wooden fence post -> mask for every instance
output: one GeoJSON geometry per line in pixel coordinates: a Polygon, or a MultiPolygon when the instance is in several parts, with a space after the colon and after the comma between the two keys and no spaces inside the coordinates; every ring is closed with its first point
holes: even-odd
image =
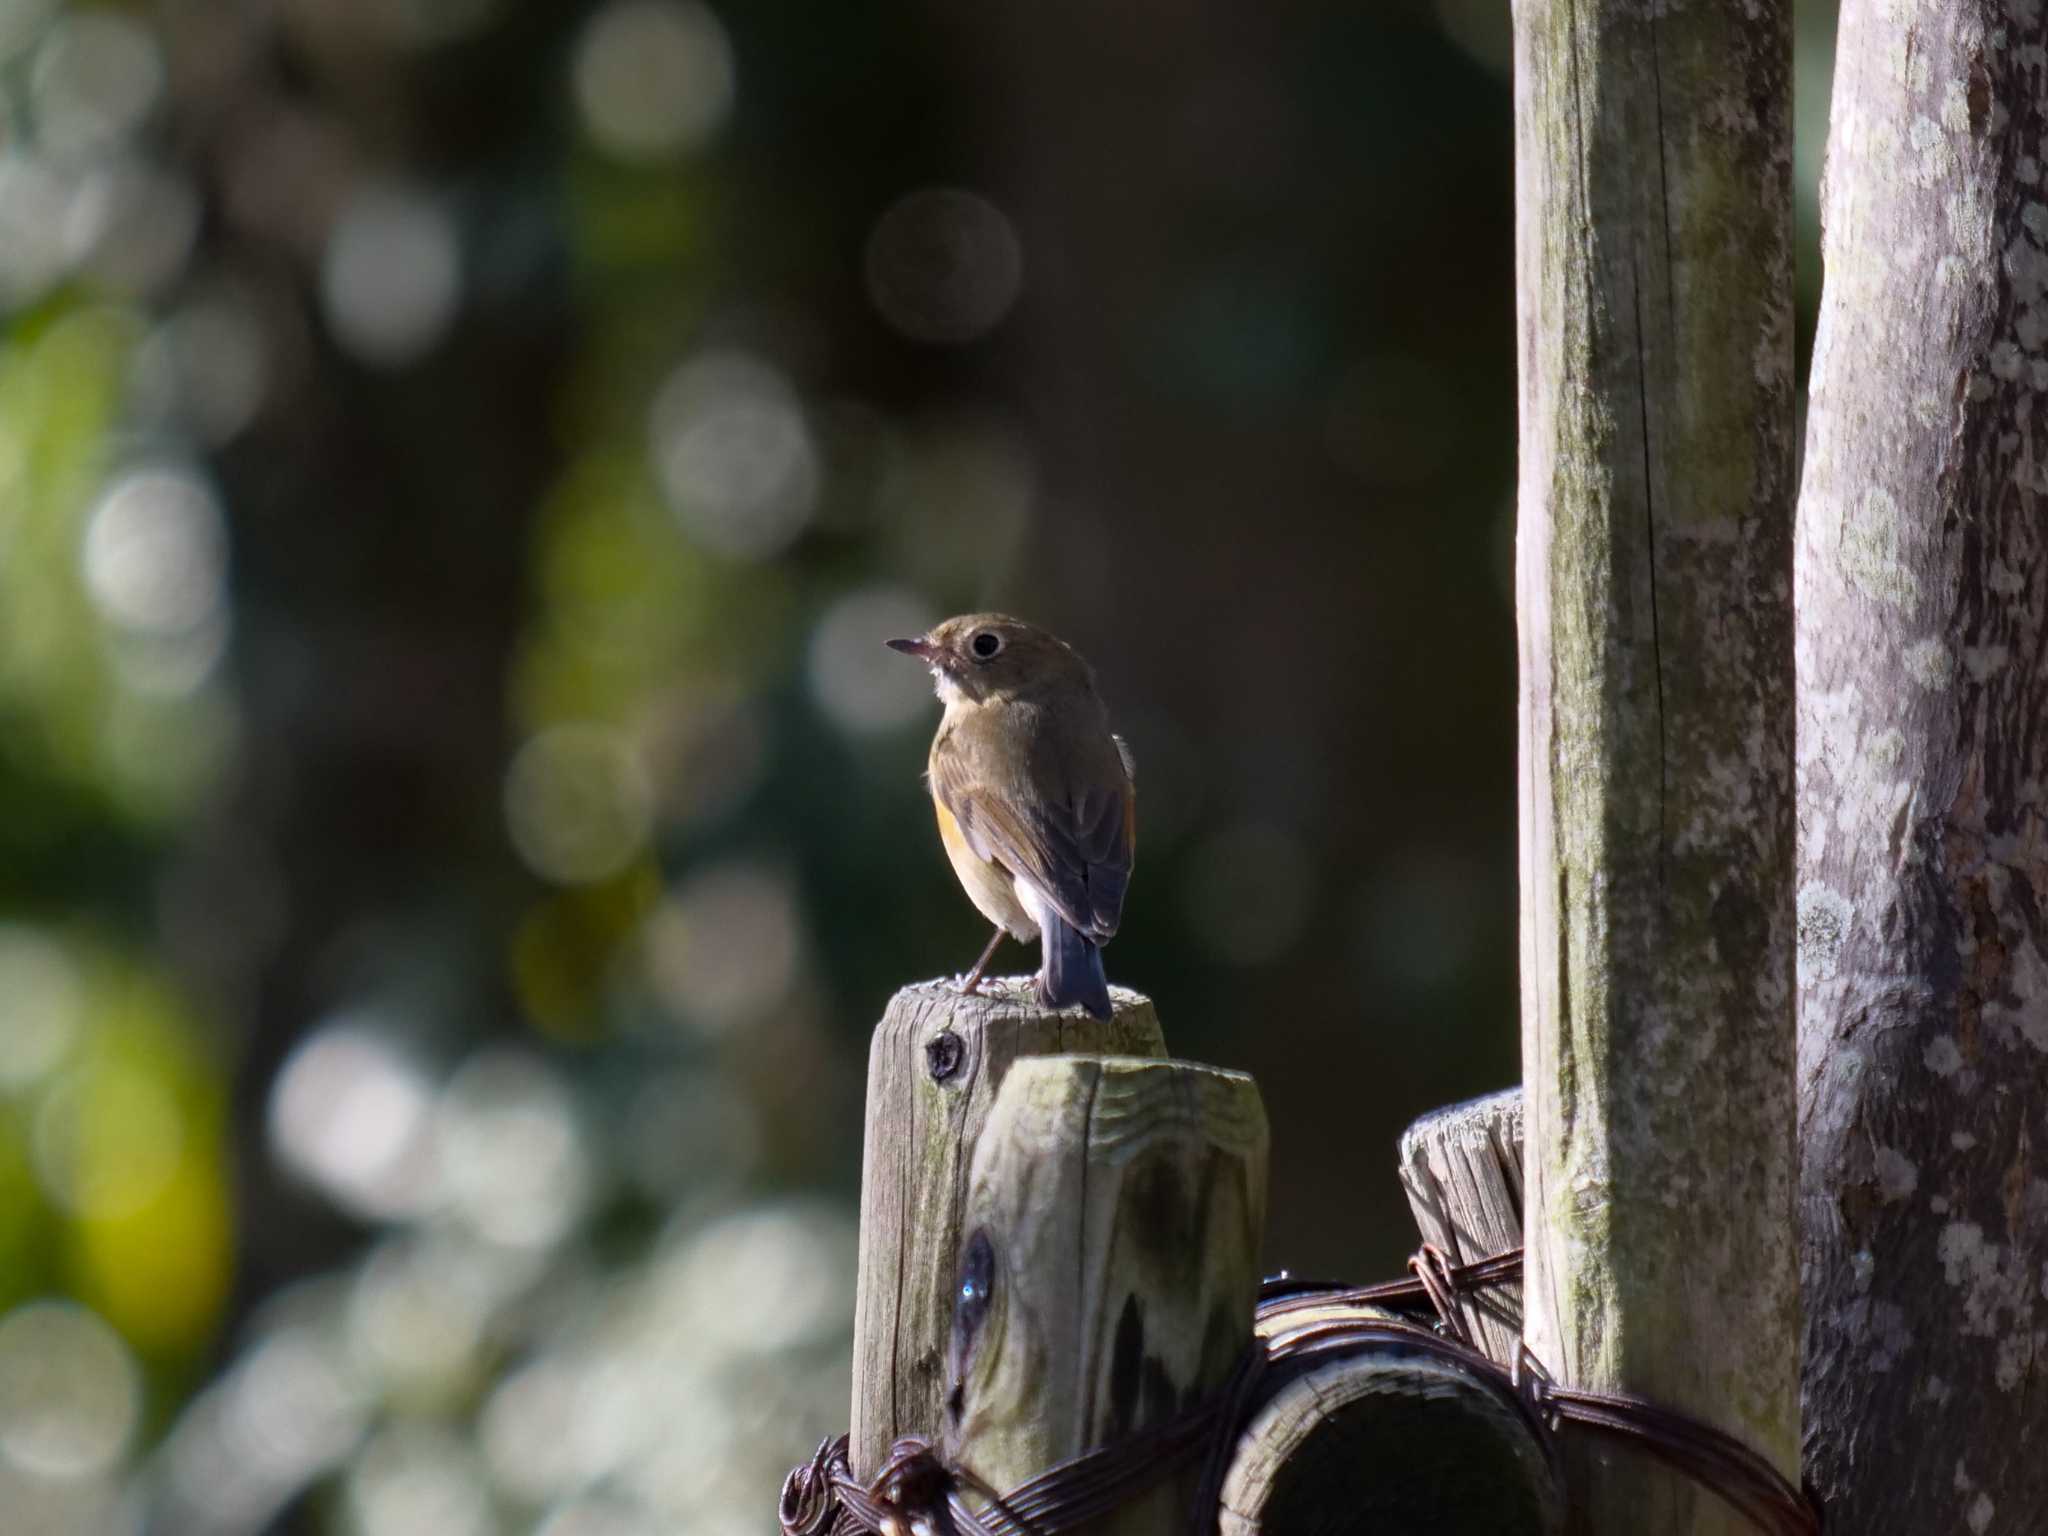
{"type": "Polygon", "coordinates": [[[913,985],[896,992],[873,1036],[870,1055],[862,1188],[850,1450],[853,1469],[864,1476],[874,1473],[900,1435],[937,1436],[971,1157],[1000,1085],[1017,1059],[1063,1051],[1163,1057],[1166,1049],[1151,1002],[1123,988],[1112,989],[1113,1017],[1100,1022],[1077,1011],[1047,1012],[1031,994],[1028,979],[997,978],[975,996],[963,996],[946,980],[913,985]]]}
{"type": "MultiPolygon", "coordinates": [[[[1104,1057],[1045,1057],[1016,1062],[999,1093],[974,1158],[954,1333],[944,1451],[950,1461],[1002,1492],[1070,1457],[1168,1421],[1226,1383],[1251,1340],[1266,1199],[1267,1127],[1256,1085],[1244,1075],[1186,1062],[1104,1057]]],[[[1088,1526],[1092,1536],[1183,1536],[1198,1464],[1088,1526]]]]}
{"type": "MultiPolygon", "coordinates": [[[[1422,1239],[1442,1249],[1452,1264],[1470,1264],[1523,1246],[1523,1092],[1518,1087],[1435,1111],[1414,1122],[1400,1139],[1399,1173],[1422,1239]]],[[[1522,1341],[1523,1311],[1520,1282],[1462,1292],[1457,1307],[1476,1343],[1493,1361],[1512,1366],[1522,1341]]]]}
{"type": "MultiPolygon", "coordinates": [[[[1799,1450],[1794,1212],[1792,688],[1790,585],[1793,401],[1790,249],[1790,1],[1515,0],[1517,247],[1521,406],[1518,566],[1523,1054],[1527,1084],[1525,1335],[1544,1365],[1572,1385],[1646,1395],[1738,1435],[1796,1480],[1799,1450]]],[[[1718,1499],[1632,1455],[1577,1462],[1582,1530],[1697,1536],[1740,1528],[1718,1499]]]]}

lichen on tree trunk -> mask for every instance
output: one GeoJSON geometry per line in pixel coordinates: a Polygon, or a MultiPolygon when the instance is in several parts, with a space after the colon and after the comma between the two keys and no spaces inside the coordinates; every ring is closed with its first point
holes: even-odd
{"type": "Polygon", "coordinates": [[[1849,0],[1843,5],[1823,211],[1825,275],[1798,530],[1800,1103],[1807,1464],[1835,1529],[1973,1533],[2038,1529],[2048,1497],[2048,1443],[2036,1381],[2048,1319],[2048,1181],[2034,1160],[2048,1135],[2048,545],[2048,78],[2048,23],[2039,0],[1849,0]]]}
{"type": "MultiPolygon", "coordinates": [[[[1518,558],[1521,700],[1523,1042],[1527,1097],[1527,1338],[1541,1360],[1567,1381],[1646,1394],[1703,1415],[1796,1474],[1798,1449],[1793,1184],[1793,891],[1791,614],[1790,6],[1783,1],[1516,0],[1517,291],[1522,412],[1518,558]]],[[[1582,1529],[1699,1533],[1740,1528],[1718,1500],[1644,1464],[1583,1465],[1582,1529]]]]}

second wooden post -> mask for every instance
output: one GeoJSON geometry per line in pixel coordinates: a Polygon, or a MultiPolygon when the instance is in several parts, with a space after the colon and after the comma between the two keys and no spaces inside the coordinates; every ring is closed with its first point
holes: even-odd
{"type": "MultiPolygon", "coordinates": [[[[1526,1098],[1527,1343],[1567,1383],[1651,1396],[1741,1437],[1796,1479],[1799,1455],[1797,1281],[1794,1259],[1793,686],[1790,576],[1794,422],[1791,285],[1791,4],[1648,4],[1641,0],[1514,0],[1517,284],[1521,414],[1517,600],[1520,637],[1522,1004],[1526,1098]]],[[[1687,1536],[1742,1528],[1717,1498],[1636,1457],[1578,1465],[1582,1529],[1687,1536]]]]}
{"type": "MultiPolygon", "coordinates": [[[[1242,1074],[1186,1062],[1049,1056],[1013,1066],[975,1154],[953,1334],[944,1450],[950,1460],[1001,1493],[1066,1459],[1167,1423],[1223,1386],[1250,1344],[1266,1201],[1267,1127],[1256,1085],[1242,1074]]],[[[1184,1530],[1200,1464],[1191,1462],[1088,1528],[1096,1536],[1171,1536],[1184,1530]]]]}

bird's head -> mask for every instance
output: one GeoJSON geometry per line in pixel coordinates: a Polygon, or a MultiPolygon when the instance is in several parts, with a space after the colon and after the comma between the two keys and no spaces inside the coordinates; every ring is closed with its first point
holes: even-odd
{"type": "Polygon", "coordinates": [[[939,697],[950,704],[959,698],[977,702],[999,696],[1037,696],[1076,687],[1093,690],[1092,674],[1085,660],[1066,643],[1037,626],[1002,614],[982,613],[948,618],[921,636],[886,641],[891,648],[924,661],[931,670],[939,697]]]}

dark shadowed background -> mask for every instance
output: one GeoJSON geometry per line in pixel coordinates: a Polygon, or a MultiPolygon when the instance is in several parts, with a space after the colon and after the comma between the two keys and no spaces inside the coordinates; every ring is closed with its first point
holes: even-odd
{"type": "MultiPolygon", "coordinates": [[[[937,709],[923,674],[879,643],[961,609],[998,606],[1049,625],[1089,654],[1139,761],[1141,854],[1110,975],[1155,997],[1176,1053],[1253,1071],[1274,1125],[1270,1267],[1378,1278],[1414,1241],[1393,1173],[1393,1138],[1419,1112],[1515,1079],[1512,184],[1506,3],[833,5],[792,0],[265,0],[94,6],[0,0],[0,1526],[46,1536],[766,1533],[780,1471],[844,1422],[864,1040],[894,986],[968,965],[984,934],[943,860],[918,776],[937,709]]],[[[1810,226],[1832,9],[1801,14],[1802,217],[1810,226]]]]}

